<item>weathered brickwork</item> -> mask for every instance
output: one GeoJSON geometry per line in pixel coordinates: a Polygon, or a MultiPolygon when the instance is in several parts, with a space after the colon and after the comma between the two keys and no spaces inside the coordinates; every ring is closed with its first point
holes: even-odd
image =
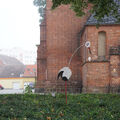
{"type": "Polygon", "coordinates": [[[36,92],[43,92],[43,89],[38,89],[40,88],[44,88],[45,86],[46,76],[47,70],[46,72],[47,64],[47,53],[46,38],[46,16],[45,14],[45,19],[44,20],[40,26],[40,45],[36,46],[38,47],[37,54],[37,75],[36,88],[36,92]]]}
{"type": "Polygon", "coordinates": [[[109,63],[107,62],[89,62],[91,63],[86,63],[83,67],[83,72],[86,71],[86,75],[85,73],[83,77],[83,92],[108,92],[109,88],[108,90],[109,86],[109,77],[110,73],[109,68],[109,63]],[[85,76],[86,79],[84,79],[85,76]]]}
{"type": "Polygon", "coordinates": [[[87,48],[83,47],[81,50],[82,57],[82,61],[84,64],[82,68],[82,73],[83,87],[83,91],[86,92],[111,92],[115,90],[113,90],[114,88],[117,93],[118,88],[120,85],[120,55],[117,49],[117,51],[115,55],[111,55],[110,53],[110,49],[111,47],[115,47],[118,48],[118,47],[120,44],[120,27],[119,25],[117,25],[112,26],[102,26],[97,29],[96,26],[86,26],[86,28],[83,34],[82,41],[82,42],[86,41],[86,40],[91,42],[91,47],[92,54],[90,54],[87,48]],[[102,31],[106,32],[106,55],[104,60],[100,60],[98,56],[98,34],[101,30],[102,31]],[[88,57],[90,57],[92,58],[90,62],[88,61],[88,57]]]}
{"type": "MultiPolygon", "coordinates": [[[[86,21],[87,17],[80,18],[76,17],[75,13],[71,10],[70,11],[69,6],[61,6],[55,10],[51,11],[51,5],[52,5],[50,0],[47,0],[46,12],[46,16],[44,21],[46,22],[45,29],[46,29],[44,34],[44,26],[42,22],[41,29],[41,42],[39,47],[38,48],[38,71],[37,88],[44,88],[46,87],[50,88],[63,87],[64,82],[61,80],[57,81],[57,74],[60,69],[65,66],[68,66],[68,63],[71,56],[75,49],[79,46],[78,44],[79,40],[78,38],[78,34],[82,28],[86,21]],[[45,33],[46,37],[44,41],[42,41],[44,35],[45,33]],[[43,62],[43,58],[44,58],[46,62],[43,62]],[[45,85],[45,87],[44,87],[43,82],[45,85]]],[[[77,67],[81,65],[80,58],[78,55],[75,55],[73,59],[72,60],[70,67],[72,70],[72,77],[69,82],[68,85],[68,87],[81,87],[81,73],[80,71],[81,67],[77,67]]]]}
{"type": "MultiPolygon", "coordinates": [[[[120,44],[120,26],[118,25],[107,25],[102,26],[97,29],[96,26],[85,26],[88,16],[85,16],[81,18],[76,17],[75,13],[71,10],[70,11],[69,6],[61,6],[56,9],[52,11],[51,10],[51,6],[52,4],[50,0],[47,0],[46,12],[44,21],[41,25],[41,31],[40,40],[41,38],[40,46],[38,46],[38,56],[37,61],[38,69],[37,76],[38,74],[36,89],[37,92],[41,92],[41,91],[49,88],[50,89],[61,89],[64,87],[64,83],[61,79],[57,81],[57,74],[59,70],[63,67],[68,66],[68,63],[71,56],[78,46],[83,44],[87,41],[91,41],[91,46],[90,48],[92,52],[92,54],[90,54],[88,48],[82,47],[79,51],[73,58],[70,67],[72,71],[72,76],[69,82],[68,83],[68,90],[70,90],[70,88],[81,88],[79,92],[83,91],[84,92],[107,92],[114,91],[113,87],[117,84],[119,87],[120,81],[120,55],[118,51],[116,55],[110,54],[110,48],[113,47],[118,47],[120,44]],[[103,30],[106,34],[106,45],[105,43],[106,54],[104,59],[99,59],[98,54],[98,33],[103,30]],[[91,61],[88,61],[88,57],[91,57],[91,61]]],[[[119,88],[117,86],[117,92],[119,88]]]]}
{"type": "MultiPolygon", "coordinates": [[[[119,44],[120,40],[120,25],[112,25],[114,26],[110,25],[112,26],[105,25],[107,26],[103,26],[99,27],[99,29],[96,28],[96,26],[86,26],[86,28],[84,32],[83,36],[87,36],[84,38],[83,37],[84,41],[83,39],[84,42],[86,37],[86,42],[87,41],[90,41],[91,43],[92,59],[92,60],[96,60],[98,57],[98,32],[102,31],[106,32],[106,59],[109,59],[109,51],[110,47],[117,47],[120,43],[119,44]]],[[[86,59],[87,59],[90,54],[87,52],[87,49],[85,49],[83,46],[84,50],[86,50],[86,59]]]]}
{"type": "Polygon", "coordinates": [[[111,78],[111,82],[110,83],[111,87],[111,91],[114,92],[118,92],[116,91],[120,92],[120,56],[118,55],[114,55],[110,56],[110,64],[111,78]],[[115,88],[117,89],[114,89],[115,88]]]}

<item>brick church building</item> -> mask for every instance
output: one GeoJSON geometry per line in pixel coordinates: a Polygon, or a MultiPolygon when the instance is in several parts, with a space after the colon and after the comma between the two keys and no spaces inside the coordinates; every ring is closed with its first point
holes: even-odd
{"type": "Polygon", "coordinates": [[[96,27],[97,20],[91,15],[87,15],[81,18],[77,17],[73,11],[69,9],[69,6],[63,5],[59,7],[52,11],[51,10],[52,3],[51,0],[46,0],[46,5],[45,16],[44,20],[40,26],[40,45],[38,46],[37,57],[37,77],[36,92],[41,92],[45,90],[51,89],[58,90],[64,88],[64,82],[61,80],[57,80],[57,75],[59,70],[63,67],[68,66],[68,63],[71,56],[78,47],[83,44],[87,41],[90,41],[91,45],[90,49],[91,49],[92,54],[90,54],[88,49],[84,46],[80,48],[73,58],[70,65],[70,69],[72,70],[72,76],[68,82],[68,91],[72,89],[72,91],[76,90],[78,92],[106,92],[104,93],[113,92],[120,92],[120,24],[116,23],[116,19],[111,16],[105,17],[101,23],[101,27],[97,28],[96,27]],[[90,61],[88,61],[88,57],[92,57],[90,61]]]}

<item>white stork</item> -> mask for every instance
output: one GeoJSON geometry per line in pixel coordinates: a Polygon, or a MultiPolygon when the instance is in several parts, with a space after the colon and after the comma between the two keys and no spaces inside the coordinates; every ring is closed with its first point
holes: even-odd
{"type": "Polygon", "coordinates": [[[60,70],[58,73],[57,79],[62,78],[62,80],[67,81],[68,81],[72,74],[72,72],[69,67],[64,67],[61,69],[60,70]]]}

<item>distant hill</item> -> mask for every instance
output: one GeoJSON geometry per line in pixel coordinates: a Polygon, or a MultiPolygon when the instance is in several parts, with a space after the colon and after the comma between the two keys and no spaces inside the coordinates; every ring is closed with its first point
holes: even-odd
{"type": "Polygon", "coordinates": [[[5,78],[16,77],[20,77],[21,74],[25,74],[24,73],[25,66],[19,61],[15,58],[3,55],[0,55],[0,78],[5,78]]]}

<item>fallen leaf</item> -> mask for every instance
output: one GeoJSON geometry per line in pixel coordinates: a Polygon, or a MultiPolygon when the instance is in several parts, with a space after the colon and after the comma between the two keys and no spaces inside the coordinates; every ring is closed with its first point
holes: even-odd
{"type": "Polygon", "coordinates": [[[47,120],[51,120],[51,117],[47,117],[47,120]]]}

